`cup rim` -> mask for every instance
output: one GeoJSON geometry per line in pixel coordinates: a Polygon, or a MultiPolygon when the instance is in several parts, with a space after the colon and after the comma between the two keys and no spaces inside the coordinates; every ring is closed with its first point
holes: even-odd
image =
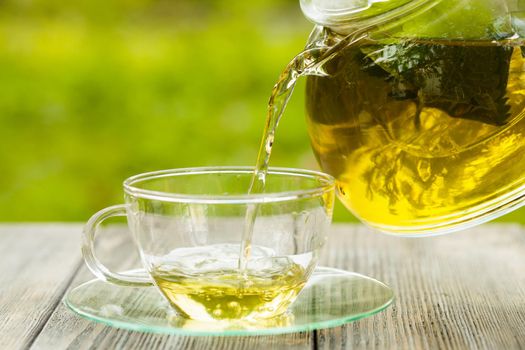
{"type": "Polygon", "coordinates": [[[304,169],[276,167],[269,167],[268,174],[288,175],[295,177],[307,177],[319,180],[320,184],[316,187],[300,190],[278,192],[230,195],[222,195],[184,194],[151,190],[136,187],[135,185],[143,181],[166,177],[204,174],[211,173],[254,173],[254,167],[244,166],[212,166],[208,167],[198,167],[171,169],[161,170],[143,173],[132,176],[128,178],[123,182],[124,192],[131,196],[146,199],[156,200],[168,202],[191,203],[212,204],[240,204],[263,203],[289,201],[305,198],[320,196],[335,189],[335,179],[330,175],[322,172],[304,169]]]}

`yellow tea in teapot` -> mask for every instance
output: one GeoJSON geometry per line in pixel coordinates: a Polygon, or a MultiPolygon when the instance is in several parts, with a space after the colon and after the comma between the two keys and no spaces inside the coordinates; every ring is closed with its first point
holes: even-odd
{"type": "Polygon", "coordinates": [[[388,39],[383,42],[363,41],[344,47],[326,67],[328,76],[309,76],[307,82],[307,117],[313,149],[322,169],[337,178],[340,200],[360,219],[384,231],[413,234],[444,231],[490,218],[491,213],[504,210],[525,197],[525,49],[520,46],[520,40],[509,41],[411,40],[388,39]]]}
{"type": "Polygon", "coordinates": [[[348,209],[364,222],[382,231],[410,235],[443,233],[468,227],[497,217],[525,203],[525,20],[521,17],[525,12],[511,11],[503,1],[490,0],[446,1],[427,1],[315,2],[301,1],[306,16],[317,24],[309,38],[306,49],[294,58],[282,73],[272,92],[268,109],[268,116],[251,189],[262,190],[277,125],[298,78],[307,76],[306,99],[308,131],[315,154],[322,170],[337,178],[339,198],[348,209]],[[344,6],[367,5],[358,9],[344,6]]]}

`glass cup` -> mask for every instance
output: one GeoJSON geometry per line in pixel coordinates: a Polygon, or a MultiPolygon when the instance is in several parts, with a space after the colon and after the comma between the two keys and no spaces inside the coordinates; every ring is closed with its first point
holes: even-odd
{"type": "Polygon", "coordinates": [[[184,317],[203,321],[226,320],[261,320],[283,314],[299,293],[316,267],[318,252],[326,240],[334,203],[334,178],[323,173],[305,170],[274,168],[268,172],[265,193],[247,194],[253,171],[250,167],[209,167],[158,171],[134,176],[124,181],[125,204],[105,208],[91,217],[84,230],[82,251],[86,264],[99,279],[116,284],[128,286],[144,286],[155,285],[176,311],[184,317]],[[94,242],[98,226],[105,220],[115,216],[127,216],[128,224],[141,258],[145,273],[113,273],[101,263],[94,254],[94,242]],[[241,243],[245,235],[246,213],[255,210],[256,214],[249,249],[241,249],[241,243]],[[241,264],[240,258],[245,259],[246,264],[241,264]]]}

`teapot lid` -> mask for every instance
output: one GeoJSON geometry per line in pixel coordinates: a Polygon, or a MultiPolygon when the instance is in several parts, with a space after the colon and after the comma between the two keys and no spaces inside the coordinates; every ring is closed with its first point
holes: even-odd
{"type": "Polygon", "coordinates": [[[407,7],[407,5],[420,5],[429,1],[427,0],[300,0],[300,6],[305,16],[311,21],[317,24],[335,29],[347,26],[349,22],[357,20],[365,20],[389,12],[407,7]]]}
{"type": "Polygon", "coordinates": [[[525,11],[518,3],[518,9],[508,5],[507,0],[300,0],[301,8],[305,16],[316,24],[326,27],[340,34],[349,34],[357,29],[389,23],[394,18],[393,24],[398,20],[404,25],[397,34],[406,37],[448,38],[455,39],[492,39],[513,38],[518,34],[525,33],[525,15],[516,16],[516,12],[522,15],[525,11]]]}

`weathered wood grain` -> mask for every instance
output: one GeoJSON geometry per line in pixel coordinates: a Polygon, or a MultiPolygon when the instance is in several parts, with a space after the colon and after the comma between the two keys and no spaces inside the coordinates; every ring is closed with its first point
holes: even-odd
{"type": "MultiPolygon", "coordinates": [[[[69,311],[61,302],[32,346],[35,349],[166,349],[309,349],[313,347],[311,341],[313,337],[311,333],[301,333],[277,336],[243,337],[191,337],[160,335],[126,331],[109,327],[82,319],[69,311]]],[[[100,249],[97,250],[101,259],[105,257],[106,263],[116,270],[124,270],[139,266],[139,259],[128,235],[122,230],[110,230],[100,235],[100,249]]],[[[76,286],[95,277],[83,266],[70,285],[76,286]]]]}
{"type": "Polygon", "coordinates": [[[80,230],[81,225],[45,224],[35,224],[31,225],[0,225],[0,349],[12,349],[25,348],[32,343],[44,326],[64,294],[81,263],[80,254],[78,249],[80,230]]]}
{"type": "Polygon", "coordinates": [[[380,279],[395,289],[396,301],[393,306],[381,314],[335,329],[319,331],[317,337],[318,347],[324,349],[348,348],[359,349],[514,349],[525,348],[525,229],[516,225],[487,225],[451,235],[415,239],[386,236],[374,233],[362,226],[336,226],[324,255],[323,264],[352,270],[380,279]]]}
{"type": "MultiPolygon", "coordinates": [[[[391,349],[465,349],[517,349],[525,347],[525,228],[515,225],[487,225],[463,232],[446,236],[417,239],[400,238],[373,233],[360,225],[334,225],[327,245],[322,254],[322,264],[356,271],[382,280],[394,289],[397,297],[394,305],[378,315],[337,328],[315,332],[278,336],[252,337],[187,337],[146,334],[115,329],[87,321],[71,313],[58,301],[74,273],[80,257],[79,248],[78,226],[56,226],[69,232],[69,236],[49,226],[20,226],[14,232],[12,226],[0,226],[0,258],[2,262],[0,280],[9,285],[8,303],[4,302],[4,286],[0,306],[0,317],[8,322],[0,322],[0,348],[12,349],[23,348],[31,344],[34,349],[125,349],[130,348],[161,349],[170,348],[208,349],[307,348],[338,349],[342,348],[391,349]],[[36,279],[43,288],[31,284],[32,271],[38,271],[36,279]]],[[[129,253],[131,246],[123,230],[116,230],[105,238],[100,253],[111,267],[126,269],[136,266],[137,257],[129,253]]],[[[93,277],[83,265],[73,279],[74,286],[93,277]]]]}

